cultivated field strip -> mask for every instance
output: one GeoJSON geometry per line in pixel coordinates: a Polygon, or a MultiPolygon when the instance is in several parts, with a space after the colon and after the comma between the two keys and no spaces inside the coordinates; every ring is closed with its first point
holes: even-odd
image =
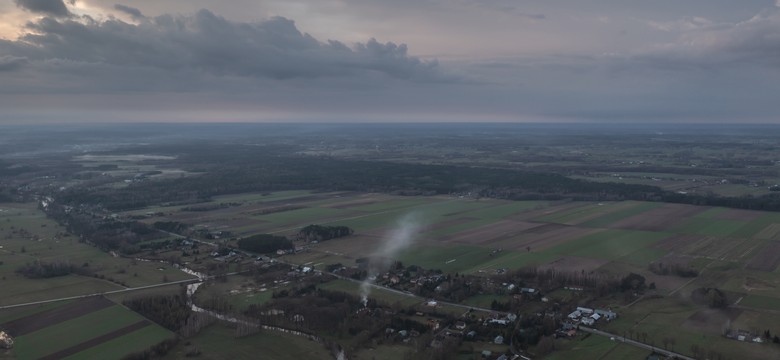
{"type": "Polygon", "coordinates": [[[95,296],[64,303],[56,307],[41,307],[23,317],[12,320],[0,325],[15,338],[14,354],[21,359],[60,359],[72,356],[79,358],[119,359],[133,352],[142,350],[174,335],[166,330],[122,306],[118,305],[103,297],[95,296]],[[82,357],[80,353],[100,348],[99,354],[82,357]],[[104,348],[104,344],[115,344],[110,348],[104,348]],[[140,336],[142,343],[133,339],[140,336]]]}

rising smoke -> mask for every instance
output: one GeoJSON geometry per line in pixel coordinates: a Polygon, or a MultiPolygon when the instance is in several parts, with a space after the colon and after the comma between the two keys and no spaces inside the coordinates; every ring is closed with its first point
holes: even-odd
{"type": "Polygon", "coordinates": [[[417,212],[409,213],[398,219],[396,226],[384,237],[378,249],[371,255],[368,270],[368,275],[361,285],[360,289],[362,302],[366,305],[370,294],[372,285],[377,276],[388,269],[392,263],[393,259],[397,254],[411,245],[414,241],[421,228],[420,216],[417,212]]]}

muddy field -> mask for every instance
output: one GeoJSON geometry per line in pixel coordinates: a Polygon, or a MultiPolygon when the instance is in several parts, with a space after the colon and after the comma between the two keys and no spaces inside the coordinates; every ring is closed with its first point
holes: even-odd
{"type": "Polygon", "coordinates": [[[21,336],[67,320],[74,319],[92,312],[115,305],[114,303],[103,297],[95,296],[75,301],[69,304],[57,308],[32,315],[9,322],[1,325],[3,328],[15,337],[21,336]]]}
{"type": "Polygon", "coordinates": [[[552,269],[561,272],[579,272],[584,271],[587,273],[593,272],[610,261],[606,260],[603,260],[571,256],[566,256],[549,262],[539,267],[542,270],[552,269]]]}
{"type": "Polygon", "coordinates": [[[780,263],[780,241],[771,241],[766,244],[760,252],[754,256],[747,262],[746,267],[748,269],[769,272],[775,271],[780,263]]]}
{"type": "Polygon", "coordinates": [[[714,216],[715,219],[731,220],[744,221],[749,221],[754,220],[760,217],[765,214],[759,211],[744,210],[736,209],[728,209],[714,216]]]}
{"type": "Polygon", "coordinates": [[[689,205],[667,204],[659,208],[652,209],[616,222],[608,227],[631,230],[658,231],[663,231],[675,227],[691,217],[706,210],[708,208],[689,205]]]}
{"type": "Polygon", "coordinates": [[[506,247],[508,249],[512,249],[524,251],[529,247],[534,251],[541,251],[563,244],[581,237],[595,233],[600,229],[583,228],[572,226],[556,224],[546,224],[541,226],[531,228],[520,234],[517,238],[496,244],[506,247]]]}
{"type": "Polygon", "coordinates": [[[734,308],[728,308],[724,309],[706,309],[698,311],[691,315],[682,325],[683,328],[694,331],[712,334],[721,334],[724,326],[725,325],[732,322],[737,319],[742,312],[742,310],[734,308]]]}
{"type": "Polygon", "coordinates": [[[544,226],[543,224],[508,220],[503,220],[491,224],[460,232],[451,235],[440,237],[439,240],[443,242],[454,242],[479,245],[490,245],[497,241],[514,237],[519,235],[529,230],[537,227],[544,226]]]}
{"type": "Polygon", "coordinates": [[[78,353],[103,343],[123,336],[151,325],[153,324],[147,320],[142,320],[135,323],[105,334],[56,352],[40,358],[40,360],[52,360],[63,359],[67,357],[78,353]]]}
{"type": "Polygon", "coordinates": [[[765,228],[755,235],[756,238],[765,239],[773,239],[778,240],[780,236],[780,224],[771,224],[765,228]]]}

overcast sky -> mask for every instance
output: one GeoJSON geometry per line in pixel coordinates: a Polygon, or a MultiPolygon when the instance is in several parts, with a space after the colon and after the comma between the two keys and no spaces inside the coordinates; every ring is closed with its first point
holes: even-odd
{"type": "Polygon", "coordinates": [[[150,121],[305,121],[309,122],[408,121],[499,121],[522,122],[571,121],[635,122],[780,122],[780,0],[231,0],[136,0],[117,3],[109,0],[0,0],[0,123],[150,121]]]}

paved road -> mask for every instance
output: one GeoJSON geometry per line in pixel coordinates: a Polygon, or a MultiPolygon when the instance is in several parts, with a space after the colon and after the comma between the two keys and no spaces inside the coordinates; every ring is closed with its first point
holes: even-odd
{"type": "Polygon", "coordinates": [[[679,359],[688,360],[696,360],[696,359],[674,352],[653,346],[614,334],[591,328],[580,326],[578,329],[590,333],[611,338],[617,341],[623,342],[630,345],[653,351],[664,355],[670,357],[674,357],[679,359]]]}
{"type": "Polygon", "coordinates": [[[128,292],[136,291],[159,287],[202,281],[198,279],[187,279],[183,280],[163,283],[138,287],[128,288],[110,291],[74,296],[31,302],[10,305],[0,306],[0,310],[5,309],[19,307],[42,304],[63,301],[79,299],[95,296],[103,295],[107,295],[128,292]]]}

